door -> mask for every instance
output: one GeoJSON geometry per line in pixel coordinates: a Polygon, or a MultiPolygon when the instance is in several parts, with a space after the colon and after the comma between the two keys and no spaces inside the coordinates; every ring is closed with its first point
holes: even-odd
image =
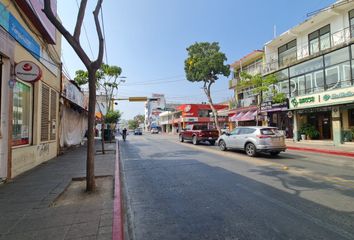
{"type": "Polygon", "coordinates": [[[330,113],[324,113],[319,117],[320,133],[320,137],[323,139],[330,139],[332,138],[331,133],[332,129],[331,122],[331,117],[330,113]]]}
{"type": "Polygon", "coordinates": [[[241,129],[242,128],[237,128],[230,132],[230,135],[225,138],[226,142],[226,144],[227,146],[232,148],[236,148],[237,145],[238,135],[241,129]]]}

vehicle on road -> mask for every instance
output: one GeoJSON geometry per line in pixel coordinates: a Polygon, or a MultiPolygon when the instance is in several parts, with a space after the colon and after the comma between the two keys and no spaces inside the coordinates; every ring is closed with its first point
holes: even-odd
{"type": "Polygon", "coordinates": [[[229,133],[222,134],[217,141],[220,150],[225,151],[228,149],[235,149],[244,150],[248,156],[254,157],[260,152],[270,153],[272,156],[276,156],[281,152],[286,150],[285,137],[277,128],[271,127],[248,126],[246,127],[238,127],[229,133]]]}
{"type": "Polygon", "coordinates": [[[159,132],[160,131],[156,128],[152,128],[150,132],[152,133],[150,134],[158,134],[159,132]]]}
{"type": "Polygon", "coordinates": [[[219,135],[218,131],[215,129],[209,129],[208,126],[204,125],[187,125],[185,129],[181,129],[183,130],[179,133],[179,140],[180,142],[184,142],[186,140],[193,141],[191,142],[195,145],[199,144],[199,142],[204,141],[208,141],[211,145],[215,145],[216,140],[218,139],[219,135]]]}
{"type": "Polygon", "coordinates": [[[134,135],[142,135],[142,129],[138,128],[137,127],[134,131],[134,135]]]}

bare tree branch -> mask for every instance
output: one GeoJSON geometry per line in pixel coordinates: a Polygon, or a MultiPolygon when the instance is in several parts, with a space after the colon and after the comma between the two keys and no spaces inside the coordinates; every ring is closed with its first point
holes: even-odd
{"type": "Polygon", "coordinates": [[[80,42],[80,38],[81,30],[85,13],[86,8],[87,4],[87,0],[82,0],[80,4],[78,15],[73,37],[78,42],[80,42]]]}
{"type": "Polygon", "coordinates": [[[103,57],[104,49],[104,40],[98,16],[103,0],[98,0],[97,3],[96,7],[93,13],[96,27],[97,32],[98,36],[99,44],[99,50],[97,60],[92,63],[93,67],[98,69],[101,66],[103,57]]]}
{"type": "MultiPolygon", "coordinates": [[[[86,67],[87,68],[89,68],[91,63],[90,59],[80,45],[80,43],[76,41],[74,37],[70,34],[62,24],[56,17],[53,13],[52,11],[51,4],[51,0],[44,0],[44,9],[42,10],[50,21],[58,30],[65,38],[73,48],[86,67]]],[[[102,1],[103,0],[99,1],[102,2],[102,1]]]]}

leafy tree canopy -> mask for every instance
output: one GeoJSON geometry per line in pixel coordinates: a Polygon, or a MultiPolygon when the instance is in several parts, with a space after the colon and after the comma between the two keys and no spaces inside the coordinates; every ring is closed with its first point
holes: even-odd
{"type": "Polygon", "coordinates": [[[120,120],[122,113],[119,111],[108,111],[105,117],[105,123],[116,123],[120,120]]]}
{"type": "Polygon", "coordinates": [[[207,82],[214,82],[218,79],[218,75],[229,76],[230,74],[230,69],[229,65],[224,65],[224,63],[227,59],[224,53],[220,52],[220,48],[217,42],[210,43],[206,42],[199,42],[201,43],[196,43],[187,48],[188,53],[188,57],[185,61],[185,67],[186,77],[188,81],[194,82],[198,82],[202,81],[207,82]]]}

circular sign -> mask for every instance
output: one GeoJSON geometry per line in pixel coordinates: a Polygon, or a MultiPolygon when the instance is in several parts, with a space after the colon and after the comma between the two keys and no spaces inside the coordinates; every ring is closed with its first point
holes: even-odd
{"type": "Polygon", "coordinates": [[[184,109],[185,112],[189,112],[191,109],[191,105],[186,105],[184,109]]]}
{"type": "Polygon", "coordinates": [[[293,117],[293,113],[290,111],[288,111],[287,114],[288,118],[292,118],[293,117]]]}
{"type": "Polygon", "coordinates": [[[41,70],[38,65],[30,61],[22,61],[17,64],[16,63],[15,71],[15,75],[20,79],[27,82],[34,82],[40,79],[42,74],[41,70]]]}

